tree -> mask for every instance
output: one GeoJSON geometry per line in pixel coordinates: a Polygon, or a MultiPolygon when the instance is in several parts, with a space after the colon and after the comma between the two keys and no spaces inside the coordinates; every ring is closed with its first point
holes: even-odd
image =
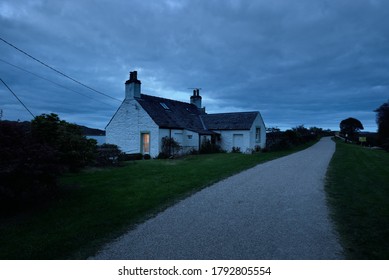
{"type": "Polygon", "coordinates": [[[375,110],[373,110],[377,113],[376,117],[376,121],[378,126],[378,133],[379,139],[381,143],[382,144],[389,147],[389,101],[388,101],[375,110]]]}
{"type": "Polygon", "coordinates": [[[67,169],[72,171],[76,171],[92,162],[96,154],[97,142],[92,139],[87,139],[83,135],[80,127],[62,120],[56,114],[50,113],[52,114],[45,114],[35,117],[31,124],[31,131],[33,136],[38,142],[51,147],[59,153],[58,161],[67,169]]]}
{"type": "Polygon", "coordinates": [[[13,211],[31,206],[39,206],[41,203],[49,200],[57,194],[58,190],[57,179],[61,172],[68,170],[75,171],[83,167],[92,162],[96,154],[96,140],[87,139],[83,136],[78,126],[59,119],[58,115],[54,114],[43,114],[35,118],[31,123],[27,122],[23,123],[15,122],[0,121],[0,214],[4,211],[13,211]]]}
{"type": "Polygon", "coordinates": [[[378,132],[381,138],[388,138],[389,136],[389,100],[374,111],[377,113],[376,120],[378,127],[378,132]]]}
{"type": "Polygon", "coordinates": [[[340,127],[341,133],[346,137],[346,141],[347,139],[356,140],[356,138],[360,130],[363,130],[364,128],[362,124],[359,120],[350,117],[350,118],[345,119],[340,122],[340,127]]]}

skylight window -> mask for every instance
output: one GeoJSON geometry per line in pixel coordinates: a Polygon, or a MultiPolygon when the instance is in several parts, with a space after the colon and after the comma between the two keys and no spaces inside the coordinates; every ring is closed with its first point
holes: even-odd
{"type": "Polygon", "coordinates": [[[169,110],[170,109],[165,103],[161,102],[160,104],[165,110],[169,110]]]}

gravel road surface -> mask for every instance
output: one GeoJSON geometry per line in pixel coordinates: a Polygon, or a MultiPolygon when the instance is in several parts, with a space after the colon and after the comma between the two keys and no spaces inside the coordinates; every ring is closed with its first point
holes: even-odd
{"type": "Polygon", "coordinates": [[[335,150],[335,143],[329,138],[324,138],[319,142],[306,150],[262,164],[212,185],[171,207],[112,242],[104,246],[100,252],[90,259],[175,259],[179,260],[208,259],[295,259],[299,260],[314,259],[343,259],[341,247],[329,216],[324,189],[324,178],[330,160],[335,150]]]}

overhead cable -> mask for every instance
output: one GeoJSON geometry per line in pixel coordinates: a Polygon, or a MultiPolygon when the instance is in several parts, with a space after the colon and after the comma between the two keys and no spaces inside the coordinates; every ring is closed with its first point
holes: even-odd
{"type": "Polygon", "coordinates": [[[20,99],[12,90],[0,77],[0,80],[6,87],[15,97],[22,105],[31,115],[34,119],[35,117],[34,115],[27,107],[20,99]]]}
{"type": "Polygon", "coordinates": [[[121,102],[122,101],[118,99],[108,95],[100,91],[96,90],[85,84],[71,77],[43,62],[17,47],[4,39],[0,37],[0,40],[27,56],[39,63],[50,69],[63,76],[73,81],[74,82],[79,84],[84,87],[97,93],[117,101],[121,102]]]}
{"type": "Polygon", "coordinates": [[[91,97],[87,95],[72,89],[46,78],[35,73],[18,66],[4,60],[0,58],[0,61],[11,66],[16,68],[20,70],[30,74],[38,78],[42,79],[51,83],[58,86],[73,92],[83,96],[91,99],[95,101],[103,103],[107,105],[111,106],[111,105],[107,103],[97,99],[91,97]]]}

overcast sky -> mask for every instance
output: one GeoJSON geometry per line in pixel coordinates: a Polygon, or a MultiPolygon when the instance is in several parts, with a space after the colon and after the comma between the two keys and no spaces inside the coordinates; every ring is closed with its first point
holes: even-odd
{"type": "MultiPolygon", "coordinates": [[[[103,129],[117,109],[124,96],[124,85],[130,71],[137,70],[142,84],[142,93],[189,102],[193,87],[200,87],[204,105],[208,113],[251,111],[260,111],[267,127],[286,129],[300,125],[337,129],[341,120],[350,117],[359,119],[367,131],[377,131],[374,110],[389,99],[389,0],[250,0],[219,0],[190,1],[180,0],[109,0],[105,1],[79,0],[74,1],[36,0],[1,0],[0,5],[0,37],[34,57],[77,80],[115,99],[99,94],[61,76],[0,40],[0,76],[35,115],[54,112],[67,121],[103,129]]],[[[5,87],[0,83],[0,107],[3,111],[3,119],[16,120],[31,120],[31,116],[5,87]]]]}

